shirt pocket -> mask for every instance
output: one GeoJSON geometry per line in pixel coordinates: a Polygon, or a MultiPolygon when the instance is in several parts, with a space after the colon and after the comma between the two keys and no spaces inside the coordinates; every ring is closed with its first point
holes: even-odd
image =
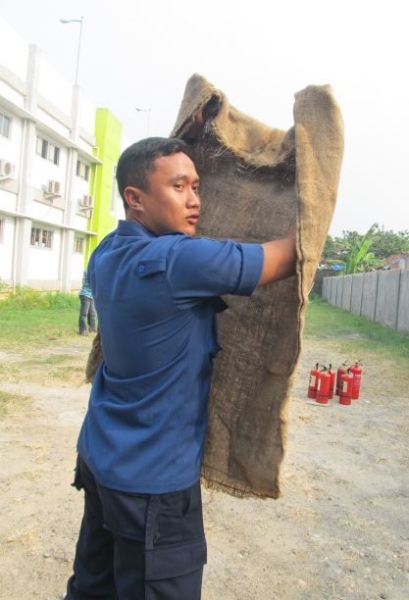
{"type": "Polygon", "coordinates": [[[137,262],[135,269],[137,276],[142,279],[151,276],[162,273],[166,272],[166,259],[150,259],[146,260],[142,260],[137,262]]]}

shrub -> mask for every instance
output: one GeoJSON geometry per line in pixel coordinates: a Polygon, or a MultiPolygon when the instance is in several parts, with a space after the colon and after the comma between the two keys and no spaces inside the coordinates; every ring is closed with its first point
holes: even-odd
{"type": "Polygon", "coordinates": [[[42,292],[28,287],[18,286],[14,292],[9,292],[6,298],[0,304],[0,310],[14,309],[31,309],[35,308],[48,309],[64,309],[73,308],[78,305],[78,300],[77,296],[69,293],[51,292],[42,292]]]}

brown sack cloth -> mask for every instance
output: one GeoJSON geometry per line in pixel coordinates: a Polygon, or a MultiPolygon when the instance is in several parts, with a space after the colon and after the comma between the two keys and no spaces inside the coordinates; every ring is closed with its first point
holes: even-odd
{"type": "MultiPolygon", "coordinates": [[[[209,422],[202,475],[205,484],[238,496],[250,495],[276,498],[280,495],[279,472],[286,444],[288,400],[301,347],[301,339],[306,303],[334,210],[343,152],[343,128],[341,115],[329,86],[310,86],[295,95],[294,126],[287,132],[271,128],[241,113],[230,105],[225,95],[197,74],[188,80],[176,124],[171,135],[183,138],[190,144],[201,180],[202,210],[198,235],[221,239],[232,238],[239,241],[260,242],[285,236],[290,226],[297,226],[298,276],[260,288],[249,298],[231,296],[224,298],[230,308],[218,316],[219,342],[223,349],[216,358],[209,407],[209,422]]],[[[100,343],[97,335],[89,357],[86,375],[90,382],[101,359],[100,343]]]]}
{"type": "Polygon", "coordinates": [[[219,340],[222,349],[215,361],[209,408],[209,422],[202,475],[206,485],[234,494],[277,498],[280,494],[279,471],[286,445],[288,400],[301,347],[301,335],[308,296],[334,211],[343,153],[343,125],[341,115],[329,86],[310,86],[295,95],[294,126],[287,132],[271,128],[233,108],[224,94],[198,74],[188,80],[176,124],[171,135],[183,138],[190,144],[201,180],[202,211],[198,232],[200,236],[251,242],[261,242],[285,236],[291,226],[297,227],[298,276],[258,289],[251,298],[231,296],[225,299],[230,308],[218,316],[219,340]]]}

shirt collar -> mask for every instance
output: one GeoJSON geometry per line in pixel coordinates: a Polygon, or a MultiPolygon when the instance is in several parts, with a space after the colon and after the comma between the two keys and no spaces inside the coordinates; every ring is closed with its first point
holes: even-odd
{"type": "Polygon", "coordinates": [[[155,238],[159,236],[150,231],[142,225],[134,221],[124,220],[118,220],[117,235],[130,236],[137,236],[150,237],[155,238]]]}

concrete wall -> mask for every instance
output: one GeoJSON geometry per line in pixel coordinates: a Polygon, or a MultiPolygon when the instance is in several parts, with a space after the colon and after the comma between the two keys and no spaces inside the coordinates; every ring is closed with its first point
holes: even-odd
{"type": "Polygon", "coordinates": [[[375,314],[375,321],[394,329],[396,329],[397,321],[398,304],[399,296],[399,288],[401,269],[396,270],[379,272],[378,277],[378,289],[375,314]]]}
{"type": "Polygon", "coordinates": [[[409,334],[409,270],[398,269],[391,271],[376,271],[367,273],[324,278],[322,288],[322,295],[330,304],[352,312],[369,320],[375,321],[405,334],[409,334]]]}
{"type": "Polygon", "coordinates": [[[399,300],[398,303],[398,311],[396,327],[397,330],[404,333],[409,334],[409,270],[400,270],[400,273],[399,300]]]}
{"type": "Polygon", "coordinates": [[[364,278],[364,274],[358,274],[352,277],[352,281],[351,304],[350,309],[354,314],[361,315],[362,298],[364,278]]]}
{"type": "Polygon", "coordinates": [[[342,292],[341,299],[341,307],[346,310],[350,310],[351,303],[352,281],[352,275],[348,275],[343,278],[342,292]]]}
{"type": "Polygon", "coordinates": [[[375,320],[376,304],[377,299],[378,277],[378,272],[373,272],[371,273],[364,273],[363,276],[362,302],[360,315],[370,320],[375,320]]]}

